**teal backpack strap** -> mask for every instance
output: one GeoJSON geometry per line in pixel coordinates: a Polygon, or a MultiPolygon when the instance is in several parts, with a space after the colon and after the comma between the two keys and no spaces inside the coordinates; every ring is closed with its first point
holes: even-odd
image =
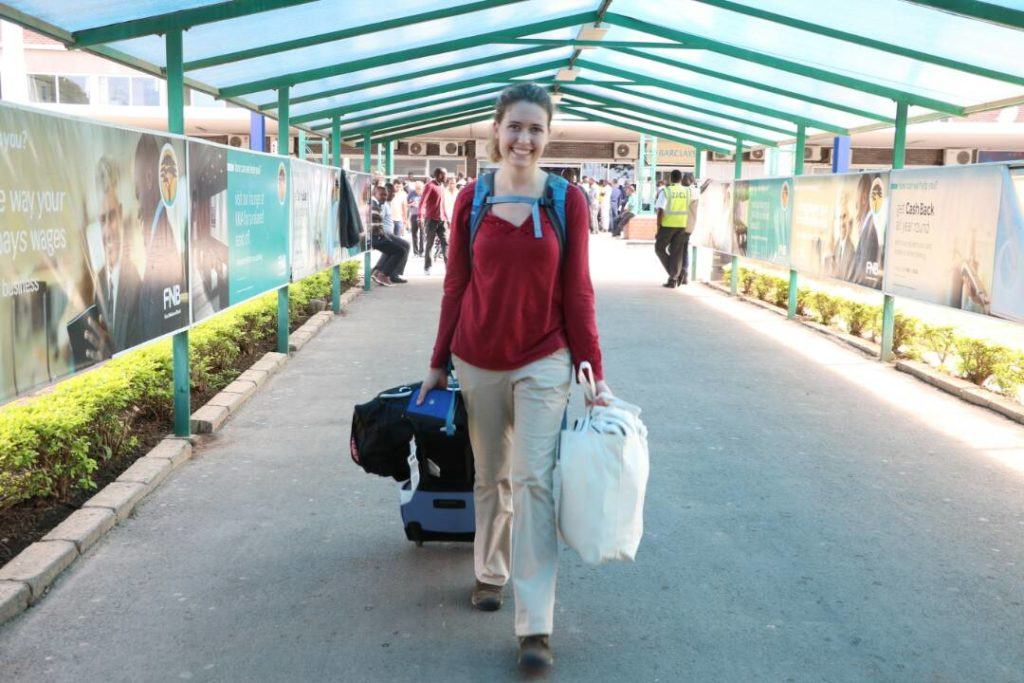
{"type": "Polygon", "coordinates": [[[549,173],[547,179],[543,195],[539,198],[516,195],[493,196],[494,172],[481,174],[476,183],[470,221],[469,252],[470,264],[472,264],[472,248],[480,224],[490,205],[505,203],[523,203],[531,205],[534,237],[538,239],[542,238],[540,211],[543,207],[554,229],[563,258],[567,243],[566,234],[566,196],[569,184],[567,180],[557,175],[549,173]]]}
{"type": "Polygon", "coordinates": [[[486,200],[493,194],[494,178],[494,171],[480,174],[474,186],[474,196],[471,210],[468,255],[470,266],[472,266],[472,258],[473,244],[480,224],[491,203],[486,200]]]}

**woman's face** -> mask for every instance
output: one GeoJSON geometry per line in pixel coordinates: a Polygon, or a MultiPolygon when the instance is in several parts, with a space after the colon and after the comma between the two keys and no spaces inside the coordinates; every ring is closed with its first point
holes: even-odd
{"type": "Polygon", "coordinates": [[[514,167],[525,168],[537,165],[549,139],[548,114],[540,105],[524,101],[520,101],[508,106],[501,122],[494,122],[494,127],[502,162],[514,167]]]}

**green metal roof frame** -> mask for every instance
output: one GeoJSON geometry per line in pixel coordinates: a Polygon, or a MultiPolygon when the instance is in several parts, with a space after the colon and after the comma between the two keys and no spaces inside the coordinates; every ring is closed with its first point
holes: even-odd
{"type": "MultiPolygon", "coordinates": [[[[255,105],[242,97],[275,89],[286,93],[293,86],[466,49],[494,45],[524,45],[522,49],[406,73],[385,74],[368,82],[329,87],[294,97],[289,104],[304,104],[351,95],[353,104],[324,107],[289,118],[291,126],[319,122],[307,130],[324,130],[338,116],[346,127],[442,103],[452,103],[444,114],[470,116],[478,108],[466,101],[488,90],[414,104],[417,99],[489,83],[498,84],[568,66],[587,71],[574,85],[598,86],[602,93],[575,90],[572,83],[554,83],[576,106],[562,107],[588,119],[609,122],[612,116],[629,119],[635,130],[646,124],[716,139],[723,137],[767,145],[779,143],[771,135],[795,135],[794,127],[841,134],[892,126],[893,117],[801,91],[673,58],[665,50],[695,50],[706,51],[891,101],[901,107],[914,106],[931,111],[909,119],[916,122],[1024,103],[1024,94],[965,106],[881,79],[872,81],[805,59],[797,61],[630,16],[630,5],[623,3],[621,12],[609,11],[613,0],[594,0],[595,10],[488,30],[479,34],[330,64],[324,64],[219,87],[194,79],[185,79],[185,85],[257,111],[275,111],[278,100],[255,105]],[[700,76],[813,105],[814,117],[791,111],[776,101],[771,106],[727,96],[710,85],[697,88],[658,77],[658,65],[686,69],[700,76]],[[647,37],[634,40],[588,41],[543,37],[549,33],[598,22],[647,37]],[[586,47],[599,47],[651,62],[652,71],[638,74],[585,56],[586,47]],[[438,86],[423,87],[414,80],[466,68],[494,64],[496,72],[438,86]],[[572,57],[527,67],[501,70],[504,62],[560,47],[572,48],[572,57]],[[364,90],[411,81],[409,91],[355,102],[364,90]],[[697,113],[763,130],[762,136],[694,118],[686,114],[697,113]],[[820,108],[865,119],[869,122],[852,128],[841,125],[820,108]],[[620,99],[626,93],[673,109],[650,108],[620,99]],[[787,123],[778,126],[743,116],[743,112],[787,123]],[[621,80],[604,82],[587,76],[591,72],[621,80]],[[671,99],[676,94],[697,100],[700,106],[671,99]],[[580,98],[586,101],[587,113],[578,113],[580,98]],[[359,111],[376,110],[361,117],[359,111]]],[[[82,48],[151,74],[165,75],[165,70],[111,44],[254,15],[309,4],[312,0],[240,0],[210,3],[72,31],[0,3],[0,16],[60,40],[72,48],[82,48]]],[[[1024,73],[1011,73],[965,59],[945,57],[937,50],[916,49],[764,8],[755,3],[732,0],[691,0],[719,10],[945,68],[1009,84],[1024,85],[1024,73]]],[[[530,0],[472,0],[458,5],[410,13],[343,29],[250,47],[184,62],[184,69],[196,71],[417,24],[486,12],[530,0]]],[[[1017,30],[1024,29],[1024,10],[982,0],[906,0],[919,6],[1017,30]]],[[[398,122],[423,128],[442,124],[432,111],[380,123],[389,130],[412,134],[398,122]]],[[[150,0],[145,7],[175,6],[150,0]]]]}

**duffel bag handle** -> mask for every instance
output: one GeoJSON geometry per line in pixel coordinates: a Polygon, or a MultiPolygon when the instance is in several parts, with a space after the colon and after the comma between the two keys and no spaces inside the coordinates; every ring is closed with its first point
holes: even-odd
{"type": "Polygon", "coordinates": [[[592,367],[588,361],[582,361],[579,366],[578,375],[578,382],[583,385],[585,397],[592,403],[597,394],[596,384],[592,367]]]}

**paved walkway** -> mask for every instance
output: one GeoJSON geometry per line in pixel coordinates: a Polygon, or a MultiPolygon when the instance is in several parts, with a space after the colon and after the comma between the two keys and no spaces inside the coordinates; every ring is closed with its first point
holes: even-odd
{"type": "MultiPolygon", "coordinates": [[[[967,681],[1024,681],[1024,428],[954,399],[766,311],[700,287],[664,290],[648,247],[628,247],[602,236],[593,240],[600,323],[610,384],[620,395],[643,406],[652,437],[646,536],[635,564],[589,568],[563,550],[556,617],[556,679],[571,681],[967,681]]],[[[417,549],[403,537],[393,485],[360,472],[346,455],[350,407],[378,389],[420,377],[428,357],[436,322],[441,280],[437,276],[364,296],[312,341],[199,453],[61,579],[41,603],[0,629],[0,677],[5,681],[348,681],[513,680],[512,609],[485,615],[468,607],[473,562],[469,545],[431,545],[417,549]]]]}

